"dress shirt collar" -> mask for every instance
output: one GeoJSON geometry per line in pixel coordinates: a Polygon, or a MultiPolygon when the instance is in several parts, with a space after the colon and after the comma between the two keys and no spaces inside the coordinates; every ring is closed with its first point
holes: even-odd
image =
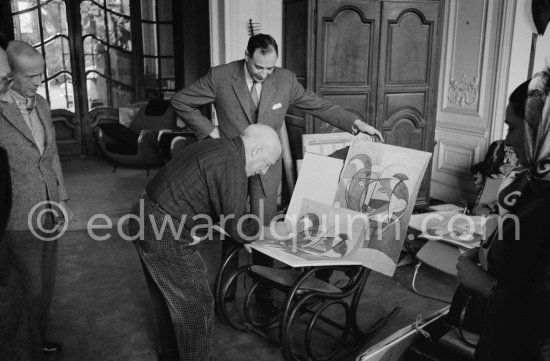
{"type": "Polygon", "coordinates": [[[28,98],[13,90],[10,88],[2,98],[2,101],[10,103],[16,103],[20,109],[29,111],[33,110],[36,103],[36,97],[28,98]]]}

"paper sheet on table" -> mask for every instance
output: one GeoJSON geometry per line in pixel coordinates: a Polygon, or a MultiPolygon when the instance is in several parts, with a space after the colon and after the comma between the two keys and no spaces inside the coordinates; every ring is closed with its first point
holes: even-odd
{"type": "Polygon", "coordinates": [[[431,212],[412,215],[409,223],[409,227],[421,232],[420,236],[430,240],[437,240],[453,244],[468,249],[478,247],[481,241],[490,235],[497,223],[487,217],[464,215],[460,212],[454,211],[447,211],[445,212],[431,212]]]}

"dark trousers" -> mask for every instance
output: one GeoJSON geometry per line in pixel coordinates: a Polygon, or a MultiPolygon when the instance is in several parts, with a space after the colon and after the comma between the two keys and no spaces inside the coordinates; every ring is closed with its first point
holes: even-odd
{"type": "MultiPolygon", "coordinates": [[[[145,197],[144,202],[145,223],[143,229],[143,239],[139,239],[134,242],[142,264],[150,295],[158,339],[158,354],[172,353],[178,349],[181,361],[204,361],[210,359],[211,342],[214,320],[214,300],[207,281],[205,264],[198,251],[185,240],[175,240],[168,227],[162,235],[156,234],[151,224],[149,215],[153,215],[157,230],[161,228],[164,217],[169,217],[174,223],[175,227],[179,229],[179,222],[165,213],[159,205],[145,197]]],[[[131,234],[137,234],[136,224],[131,221],[130,230],[131,234]]],[[[135,204],[132,213],[139,214],[135,204]]]]}
{"type": "MultiPolygon", "coordinates": [[[[277,192],[266,196],[261,185],[260,177],[257,175],[249,178],[248,192],[250,197],[250,213],[260,217],[263,214],[264,226],[269,226],[270,222],[277,214],[277,192]]],[[[252,263],[256,265],[271,267],[273,266],[273,259],[270,257],[254,250],[252,251],[252,263]]],[[[222,244],[222,257],[221,262],[223,263],[229,252],[237,243],[226,238],[222,244]]],[[[271,294],[270,290],[260,286],[255,293],[258,298],[271,298],[271,294]]],[[[232,262],[228,266],[225,276],[229,275],[232,271],[238,268],[238,257],[234,257],[232,262]]],[[[227,293],[234,292],[234,288],[227,293]]]]}
{"type": "Polygon", "coordinates": [[[27,359],[38,360],[42,359],[42,344],[46,336],[56,274],[57,260],[57,241],[42,241],[38,239],[29,231],[6,231],[2,239],[7,249],[7,257],[12,268],[21,284],[22,292],[22,301],[15,340],[18,344],[16,348],[23,352],[25,356],[20,355],[20,359],[27,359]]]}

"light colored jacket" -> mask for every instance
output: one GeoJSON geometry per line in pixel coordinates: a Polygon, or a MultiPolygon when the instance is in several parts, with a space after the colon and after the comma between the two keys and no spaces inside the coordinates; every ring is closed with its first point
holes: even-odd
{"type": "Polygon", "coordinates": [[[35,107],[45,130],[46,143],[44,153],[40,153],[35,143],[30,130],[26,124],[16,104],[0,101],[0,146],[7,151],[10,168],[12,187],[12,209],[6,230],[29,230],[28,221],[29,213],[36,204],[46,200],[58,202],[69,199],[65,187],[59,158],[56,144],[55,133],[49,105],[43,97],[37,95],[35,107]]]}

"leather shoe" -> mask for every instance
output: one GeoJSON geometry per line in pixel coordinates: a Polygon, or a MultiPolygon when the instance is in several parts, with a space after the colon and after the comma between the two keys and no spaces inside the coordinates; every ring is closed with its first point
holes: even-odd
{"type": "Polygon", "coordinates": [[[49,341],[44,341],[43,344],[43,353],[46,355],[56,354],[62,350],[62,346],[60,343],[49,341]]]}
{"type": "Polygon", "coordinates": [[[256,298],[256,306],[258,310],[264,314],[269,315],[274,315],[278,313],[279,309],[277,303],[272,299],[260,298],[256,298]]]}

